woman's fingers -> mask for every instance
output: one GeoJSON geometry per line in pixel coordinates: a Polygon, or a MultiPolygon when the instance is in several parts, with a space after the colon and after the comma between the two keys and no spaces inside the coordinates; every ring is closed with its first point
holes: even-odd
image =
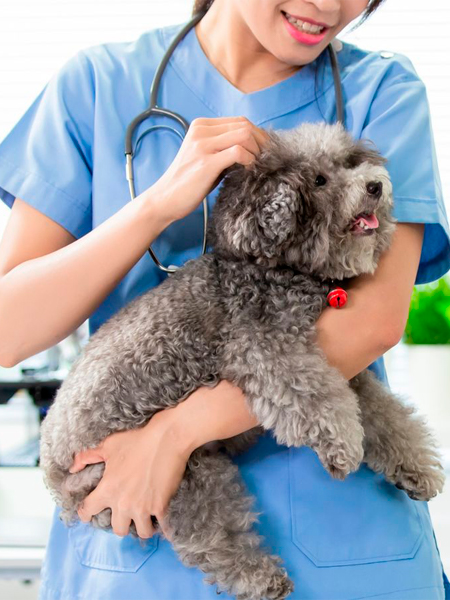
{"type": "Polygon", "coordinates": [[[144,514],[140,513],[141,514],[133,514],[132,518],[133,518],[137,532],[140,538],[149,538],[153,536],[155,532],[155,528],[153,526],[151,518],[148,514],[144,514]]]}
{"type": "Polygon", "coordinates": [[[196,119],[191,134],[192,139],[200,146],[202,152],[215,162],[214,167],[222,171],[232,164],[237,163],[248,166],[253,162],[270,139],[268,133],[257,127],[245,117],[234,117],[236,118],[213,119],[196,119]]]}
{"type": "Polygon", "coordinates": [[[167,511],[162,515],[159,516],[161,517],[157,517],[158,521],[158,523],[164,536],[168,541],[172,542],[173,531],[170,529],[166,521],[167,511]]]}
{"type": "Polygon", "coordinates": [[[131,522],[131,517],[124,512],[117,509],[112,509],[111,523],[113,531],[116,535],[121,536],[125,536],[129,534],[129,529],[131,522]]]}
{"type": "Polygon", "coordinates": [[[260,147],[261,151],[265,145],[269,142],[270,138],[269,133],[268,133],[264,130],[256,127],[256,131],[255,134],[257,137],[260,147]]]}
{"type": "Polygon", "coordinates": [[[100,483],[85,499],[77,511],[81,521],[85,522],[89,522],[93,516],[99,513],[106,508],[110,508],[106,499],[102,493],[102,487],[100,483]]]}
{"type": "Polygon", "coordinates": [[[233,142],[236,138],[233,135],[233,131],[244,140],[247,137],[257,143],[255,149],[256,153],[260,152],[269,139],[269,134],[264,130],[259,128],[245,117],[228,117],[230,118],[195,119],[193,123],[193,129],[190,136],[194,135],[199,138],[205,140],[211,137],[212,145],[208,146],[215,151],[222,150],[230,145],[229,140],[233,142]],[[226,136],[223,134],[231,134],[226,136]]]}
{"type": "Polygon", "coordinates": [[[212,127],[219,125],[244,121],[248,121],[247,117],[241,116],[230,116],[228,117],[214,117],[210,118],[206,117],[200,117],[193,120],[191,125],[203,126],[204,125],[212,127]]]}
{"type": "Polygon", "coordinates": [[[91,464],[97,463],[106,461],[105,460],[102,448],[97,447],[83,451],[76,454],[72,465],[69,469],[69,473],[75,473],[83,469],[86,465],[91,464]]]}
{"type": "Polygon", "coordinates": [[[250,127],[241,127],[241,128],[225,132],[210,139],[205,142],[205,151],[209,153],[212,152],[220,152],[235,145],[240,145],[256,157],[259,154],[260,150],[259,144],[255,138],[255,134],[250,127]]]}
{"type": "Polygon", "coordinates": [[[221,172],[231,165],[237,163],[248,166],[255,160],[255,155],[238,144],[220,152],[213,158],[214,163],[213,164],[215,168],[221,172]]]}
{"type": "MultiPolygon", "coordinates": [[[[111,524],[113,531],[116,535],[123,536],[128,535],[131,522],[131,517],[128,511],[121,510],[116,506],[112,507],[108,505],[112,504],[102,493],[102,488],[100,483],[97,488],[87,496],[78,510],[78,514],[81,521],[86,523],[90,522],[93,516],[98,514],[106,508],[111,508],[111,524]]],[[[143,518],[140,527],[145,534],[140,537],[147,537],[147,534],[153,530],[150,522],[150,528],[145,526],[143,518]]]]}

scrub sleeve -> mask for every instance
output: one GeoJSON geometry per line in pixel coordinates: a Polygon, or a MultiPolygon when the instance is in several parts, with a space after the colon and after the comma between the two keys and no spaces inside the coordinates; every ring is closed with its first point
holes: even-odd
{"type": "MultiPolygon", "coordinates": [[[[340,482],[328,476],[312,449],[280,447],[268,432],[249,451],[235,459],[260,513],[258,528],[270,550],[281,555],[296,587],[291,600],[354,600],[375,597],[380,600],[442,600],[450,596],[426,502],[416,502],[362,464],[359,470],[340,482]]],[[[18,196],[79,238],[101,224],[129,201],[128,188],[124,173],[124,133],[129,122],[146,108],[153,75],[170,41],[183,24],[147,31],[134,42],[101,44],[79,52],[61,67],[0,145],[0,196],[9,207],[18,196]]],[[[416,284],[438,279],[450,268],[450,234],[442,196],[425,88],[408,58],[397,54],[388,59],[344,42],[338,54],[346,109],[347,127],[355,138],[371,138],[388,160],[387,167],[393,180],[395,215],[401,222],[425,222],[425,234],[416,284]]],[[[200,570],[183,567],[168,542],[155,535],[144,549],[129,535],[123,538],[79,522],[69,529],[59,520],[56,506],[41,575],[40,600],[205,600],[216,598],[215,588],[205,585],[200,570]]],[[[327,61],[320,67],[319,87],[315,87],[315,69],[321,61],[314,61],[284,81],[250,94],[242,93],[223,77],[207,59],[193,29],[178,46],[163,75],[158,104],[180,113],[190,122],[195,118],[245,115],[260,128],[289,129],[304,121],[334,121],[335,105],[332,72],[327,61]]],[[[166,277],[146,253],[90,317],[90,334],[130,300],[161,282],[166,277]]],[[[164,263],[180,264],[200,254],[202,238],[202,204],[184,220],[170,225],[152,246],[164,263]]],[[[179,139],[170,131],[158,130],[142,139],[136,159],[137,194],[152,185],[170,165],[179,147],[179,139]]],[[[369,367],[388,385],[382,357],[369,367]]],[[[217,195],[218,187],[207,197],[210,211],[217,195]]]]}

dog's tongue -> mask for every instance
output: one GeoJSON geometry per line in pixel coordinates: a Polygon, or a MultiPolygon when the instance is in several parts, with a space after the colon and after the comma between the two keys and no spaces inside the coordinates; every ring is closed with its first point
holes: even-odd
{"type": "Polygon", "coordinates": [[[377,228],[379,226],[379,222],[375,214],[370,214],[372,215],[361,215],[358,220],[363,220],[365,224],[366,224],[368,228],[373,229],[377,228]]]}

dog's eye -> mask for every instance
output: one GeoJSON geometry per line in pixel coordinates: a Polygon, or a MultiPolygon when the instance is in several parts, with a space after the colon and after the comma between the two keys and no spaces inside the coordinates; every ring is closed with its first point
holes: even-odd
{"type": "Polygon", "coordinates": [[[316,177],[315,184],[317,186],[321,186],[325,185],[327,181],[325,177],[320,174],[316,177]]]}

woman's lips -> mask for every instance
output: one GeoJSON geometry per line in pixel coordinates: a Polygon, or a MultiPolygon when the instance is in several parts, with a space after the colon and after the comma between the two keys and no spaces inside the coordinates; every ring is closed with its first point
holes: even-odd
{"type": "Polygon", "coordinates": [[[299,30],[287,20],[286,16],[283,12],[282,15],[287,30],[291,36],[299,42],[308,45],[315,45],[321,42],[324,38],[328,31],[328,28],[325,27],[321,33],[316,34],[312,34],[299,30]]]}

